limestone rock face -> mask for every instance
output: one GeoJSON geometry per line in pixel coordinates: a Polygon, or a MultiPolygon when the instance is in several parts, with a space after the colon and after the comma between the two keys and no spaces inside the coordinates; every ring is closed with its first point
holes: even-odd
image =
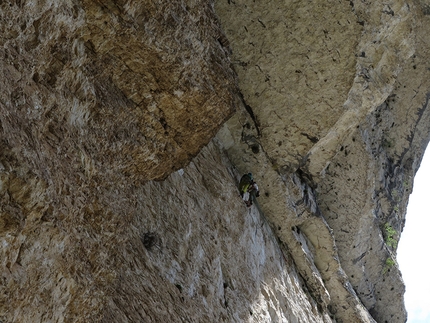
{"type": "MultiPolygon", "coordinates": [[[[3,282],[0,299],[1,321],[8,322],[173,322],[256,321],[285,320],[292,322],[306,318],[306,322],[324,323],[332,322],[328,313],[320,313],[316,302],[303,287],[304,281],[296,270],[288,251],[280,246],[268,222],[255,208],[247,209],[238,195],[234,170],[217,146],[211,143],[185,168],[172,174],[164,182],[149,182],[141,186],[125,185],[89,189],[70,203],[69,210],[74,210],[60,218],[46,215],[38,220],[26,218],[24,223],[15,230],[9,226],[2,233],[2,272],[3,282]]],[[[35,201],[44,187],[36,187],[31,197],[35,201]]],[[[29,194],[24,183],[18,181],[24,194],[29,194]]],[[[33,205],[33,214],[44,205],[33,205]]],[[[11,184],[8,192],[16,193],[11,184]]]]}
{"type": "Polygon", "coordinates": [[[320,297],[322,307],[326,306],[340,322],[405,322],[406,314],[403,303],[404,286],[395,261],[395,251],[405,219],[406,206],[413,179],[429,137],[428,123],[429,72],[424,59],[428,52],[428,7],[422,2],[393,1],[388,3],[342,2],[338,1],[286,2],[217,1],[216,8],[233,49],[232,60],[237,71],[245,107],[226,123],[219,135],[234,163],[241,171],[250,170],[260,179],[264,193],[259,201],[262,211],[278,229],[277,234],[289,247],[296,264],[312,291],[318,295],[330,294],[330,299],[320,297]],[[303,248],[304,239],[314,248],[303,248]]]}
{"type": "Polygon", "coordinates": [[[90,1],[0,2],[0,48],[2,77],[0,87],[0,322],[258,322],[343,323],[405,322],[404,287],[396,261],[396,248],[405,220],[406,205],[430,132],[429,8],[424,0],[376,2],[350,1],[265,1],[226,0],[90,1]],[[252,207],[246,208],[236,187],[241,174],[252,171],[262,193],[252,207]]]}
{"type": "Polygon", "coordinates": [[[52,168],[68,159],[72,167],[79,163],[88,172],[95,170],[117,172],[138,180],[158,179],[163,178],[190,160],[213,136],[218,128],[233,111],[234,80],[225,49],[219,39],[223,37],[211,6],[197,2],[188,5],[184,2],[130,1],[79,2],[53,1],[34,2],[19,1],[15,3],[1,3],[1,48],[0,55],[2,63],[2,128],[12,146],[31,152],[57,150],[48,158],[40,154],[37,164],[53,163],[52,168]],[[61,158],[59,162],[51,160],[57,155],[61,158]]]}

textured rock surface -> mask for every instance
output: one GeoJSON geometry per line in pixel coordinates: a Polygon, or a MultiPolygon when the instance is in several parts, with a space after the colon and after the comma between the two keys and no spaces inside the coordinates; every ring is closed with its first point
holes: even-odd
{"type": "Polygon", "coordinates": [[[218,0],[215,4],[202,1],[87,1],[0,2],[0,48],[2,77],[0,87],[0,234],[1,246],[0,322],[342,322],[404,322],[403,283],[394,259],[414,175],[430,137],[429,92],[430,9],[424,0],[376,2],[350,1],[270,1],[218,0]],[[262,191],[257,204],[247,210],[235,188],[241,173],[252,171],[262,191]]]}
{"type": "MultiPolygon", "coordinates": [[[[54,1],[34,2],[19,1],[15,3],[1,2],[1,49],[0,54],[4,76],[1,81],[2,95],[2,128],[9,136],[10,144],[24,150],[41,152],[54,149],[60,157],[67,156],[71,164],[78,163],[88,171],[93,168],[124,174],[138,180],[163,178],[188,161],[212,138],[218,128],[233,111],[234,80],[224,49],[219,41],[221,34],[211,6],[197,2],[188,6],[180,1],[171,2],[103,1],[60,2],[54,1]]],[[[46,163],[52,163],[53,154],[47,158],[41,155],[38,163],[47,168],[55,168],[57,163],[47,167],[46,163]]]]}
{"type": "Polygon", "coordinates": [[[428,123],[429,71],[424,59],[428,54],[428,7],[422,2],[409,3],[398,1],[387,3],[344,2],[332,1],[255,3],[248,1],[218,1],[216,8],[233,49],[233,62],[239,77],[239,84],[244,100],[244,110],[229,120],[219,135],[234,163],[242,171],[251,170],[256,173],[264,192],[259,201],[262,209],[270,221],[278,227],[278,235],[290,248],[295,262],[315,294],[330,295],[328,300],[321,299],[339,321],[348,322],[404,322],[406,318],[403,302],[404,285],[395,262],[395,250],[404,222],[404,217],[414,175],[429,137],[428,123]],[[302,247],[302,239],[307,239],[315,249],[309,251],[302,247]],[[309,254],[310,262],[299,261],[309,254]],[[304,212],[302,205],[308,200],[308,208],[304,212]]]}
{"type": "Polygon", "coordinates": [[[281,249],[267,221],[254,209],[248,210],[238,195],[235,178],[231,165],[222,160],[222,156],[216,146],[210,144],[189,166],[173,174],[164,182],[151,182],[137,187],[121,185],[89,190],[75,199],[84,205],[84,209],[61,219],[43,219],[39,222],[28,219],[20,230],[9,230],[2,234],[2,251],[3,285],[1,297],[1,319],[5,322],[110,322],[168,321],[173,322],[256,321],[284,320],[296,322],[303,318],[308,322],[332,322],[328,314],[319,314],[317,303],[303,290],[304,282],[297,272],[287,251],[281,249]]]}

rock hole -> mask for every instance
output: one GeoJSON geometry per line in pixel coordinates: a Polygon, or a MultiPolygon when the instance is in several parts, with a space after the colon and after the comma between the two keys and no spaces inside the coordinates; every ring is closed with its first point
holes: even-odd
{"type": "Polygon", "coordinates": [[[33,81],[37,83],[38,83],[40,78],[39,79],[39,75],[36,71],[32,77],[33,81]]]}
{"type": "Polygon", "coordinates": [[[144,246],[147,250],[151,250],[158,240],[158,238],[155,232],[147,232],[142,235],[141,240],[144,246]]]}
{"type": "Polygon", "coordinates": [[[168,128],[167,127],[167,123],[164,117],[161,117],[160,120],[159,120],[164,129],[168,128]]]}

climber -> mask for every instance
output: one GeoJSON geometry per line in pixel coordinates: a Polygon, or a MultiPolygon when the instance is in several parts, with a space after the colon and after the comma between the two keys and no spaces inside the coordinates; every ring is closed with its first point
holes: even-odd
{"type": "Polygon", "coordinates": [[[257,197],[259,197],[259,191],[258,186],[254,180],[253,179],[252,173],[248,173],[243,175],[240,180],[239,187],[240,194],[246,205],[249,207],[252,205],[253,200],[257,197]]]}

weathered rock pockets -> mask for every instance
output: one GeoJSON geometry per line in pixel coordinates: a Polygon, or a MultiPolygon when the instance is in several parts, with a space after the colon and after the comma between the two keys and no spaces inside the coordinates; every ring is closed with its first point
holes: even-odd
{"type": "Polygon", "coordinates": [[[83,159],[85,168],[95,167],[101,171],[119,172],[138,180],[162,179],[189,161],[216,132],[218,128],[234,110],[234,81],[225,50],[220,43],[221,32],[212,9],[206,5],[199,8],[197,3],[191,7],[179,1],[167,4],[107,2],[103,4],[84,0],[80,4],[44,2],[34,6],[24,2],[14,5],[2,4],[3,31],[1,56],[5,77],[2,84],[4,98],[2,114],[7,116],[2,125],[5,133],[15,132],[13,146],[22,147],[30,151],[44,151],[49,148],[40,146],[47,144],[59,149],[58,156],[67,155],[78,163],[83,159]]]}
{"type": "Polygon", "coordinates": [[[134,322],[138,321],[209,322],[215,321],[360,322],[404,322],[403,285],[394,254],[405,219],[405,210],[415,174],[429,138],[428,85],[428,7],[422,1],[377,3],[327,1],[258,3],[238,0],[215,2],[215,8],[204,2],[174,1],[43,2],[35,5],[21,1],[1,4],[2,83],[0,107],[1,143],[0,162],[2,282],[0,293],[0,320],[7,322],[134,322]],[[252,170],[262,192],[257,204],[246,211],[235,187],[238,175],[252,170]]]}
{"type": "Polygon", "coordinates": [[[264,183],[265,192],[260,200],[261,210],[279,230],[275,233],[289,246],[296,264],[308,282],[308,287],[319,295],[330,294],[330,299],[319,297],[339,321],[405,322],[406,317],[403,302],[404,287],[395,260],[395,251],[404,223],[404,215],[412,181],[428,139],[427,121],[428,85],[425,80],[428,70],[422,58],[428,50],[428,43],[421,38],[427,16],[426,6],[419,2],[411,3],[398,1],[383,5],[358,2],[326,2],[257,4],[244,1],[227,2],[219,1],[216,8],[233,50],[233,59],[239,78],[239,85],[247,107],[227,122],[219,135],[236,166],[242,170],[251,169],[264,183]],[[315,188],[313,204],[318,206],[322,218],[310,209],[303,211],[297,206],[311,189],[315,188]],[[298,227],[314,249],[309,253],[292,228],[298,227]],[[303,189],[303,184],[291,186],[291,174],[295,173],[311,188],[303,189]],[[413,134],[417,130],[423,135],[419,138],[413,134]],[[312,259],[307,263],[303,261],[310,254],[312,259]]]}

